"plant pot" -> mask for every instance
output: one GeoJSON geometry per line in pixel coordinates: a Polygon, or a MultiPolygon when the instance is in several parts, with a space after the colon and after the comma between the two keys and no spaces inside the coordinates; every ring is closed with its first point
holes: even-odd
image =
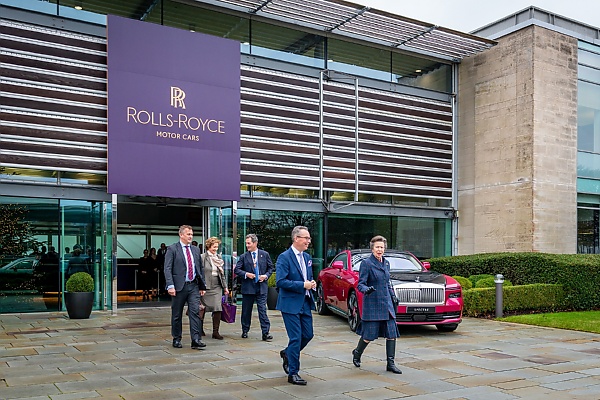
{"type": "Polygon", "coordinates": [[[268,287],[267,300],[267,308],[270,310],[275,310],[276,308],[277,301],[278,297],[278,293],[277,288],[273,287],[268,287]]]}
{"type": "Polygon", "coordinates": [[[65,304],[70,319],[88,319],[91,313],[93,305],[94,299],[94,292],[64,292],[65,304]]]}

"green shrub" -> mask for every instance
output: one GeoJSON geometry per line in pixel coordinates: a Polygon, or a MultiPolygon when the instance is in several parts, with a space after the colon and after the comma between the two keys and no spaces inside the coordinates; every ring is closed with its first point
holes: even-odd
{"type": "Polygon", "coordinates": [[[91,275],[86,272],[78,272],[70,276],[66,283],[66,292],[94,292],[94,281],[91,275]]]}
{"type": "Polygon", "coordinates": [[[455,275],[457,276],[452,276],[461,286],[463,290],[468,290],[472,288],[473,286],[472,282],[467,278],[461,276],[455,275]]]}
{"type": "Polygon", "coordinates": [[[475,274],[477,275],[472,275],[467,278],[472,282],[473,286],[473,287],[477,287],[477,282],[480,280],[489,278],[493,278],[494,276],[490,274],[475,274]]]}
{"type": "Polygon", "coordinates": [[[276,275],[275,271],[269,276],[268,283],[268,287],[276,287],[276,275]]]}
{"type": "MultiPolygon", "coordinates": [[[[495,287],[496,283],[495,282],[495,278],[493,277],[486,277],[488,278],[479,279],[475,285],[476,288],[484,288],[495,287]]],[[[505,279],[503,284],[505,287],[508,286],[513,286],[512,282],[508,280],[505,279]]]]}
{"type": "Polygon", "coordinates": [[[561,284],[564,291],[564,310],[591,310],[600,308],[600,254],[557,254],[528,252],[526,253],[488,253],[460,256],[453,256],[428,259],[432,270],[452,276],[456,275],[470,277],[474,275],[487,274],[492,275],[501,274],[515,285],[542,284],[561,284]]]}
{"type": "MultiPolygon", "coordinates": [[[[536,284],[524,285],[503,287],[503,311],[511,312],[537,311],[546,311],[551,312],[556,311],[564,307],[565,295],[562,285],[536,284]]],[[[462,315],[473,317],[494,315],[496,303],[495,288],[476,288],[463,292],[464,307],[462,315]]]]}

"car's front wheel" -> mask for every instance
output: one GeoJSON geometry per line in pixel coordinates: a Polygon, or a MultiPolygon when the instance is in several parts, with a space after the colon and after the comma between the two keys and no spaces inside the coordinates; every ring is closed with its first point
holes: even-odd
{"type": "Polygon", "coordinates": [[[348,301],[348,321],[351,331],[356,332],[361,320],[359,313],[358,300],[356,292],[351,292],[348,301]]]}
{"type": "Polygon", "coordinates": [[[328,307],[325,303],[324,291],[321,282],[318,282],[317,287],[317,291],[316,308],[319,315],[326,315],[330,314],[330,311],[328,307]]]}
{"type": "Polygon", "coordinates": [[[436,325],[436,327],[439,331],[444,332],[451,332],[455,331],[458,327],[458,324],[438,324],[440,325],[436,325]]]}

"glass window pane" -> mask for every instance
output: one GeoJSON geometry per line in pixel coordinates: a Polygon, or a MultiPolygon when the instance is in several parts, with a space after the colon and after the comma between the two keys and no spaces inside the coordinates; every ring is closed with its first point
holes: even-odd
{"type": "Polygon", "coordinates": [[[324,67],[324,54],[325,38],[319,35],[257,21],[253,21],[251,27],[251,54],[283,60],[289,62],[318,67],[324,67]]]}
{"type": "Polygon", "coordinates": [[[600,219],[600,211],[595,207],[597,209],[591,208],[578,208],[577,242],[577,252],[587,254],[596,254],[600,253],[600,237],[599,233],[600,219]]]}
{"type": "MultiPolygon", "coordinates": [[[[167,0],[164,3],[163,13],[162,16],[164,25],[230,39],[235,40],[242,43],[249,42],[249,19],[237,16],[225,14],[193,5],[167,0]]],[[[161,13],[160,12],[152,12],[147,20],[151,22],[160,23],[161,13]]]]}
{"type": "Polygon", "coordinates": [[[143,254],[143,250],[146,249],[146,234],[118,234],[117,251],[117,258],[124,258],[137,259],[143,254]]]}
{"type": "Polygon", "coordinates": [[[452,66],[436,61],[404,54],[400,53],[393,53],[392,60],[392,65],[393,81],[405,85],[413,86],[442,92],[451,93],[452,89],[452,66]]]}
{"type": "Polygon", "coordinates": [[[579,79],[595,83],[599,83],[600,85],[600,69],[597,69],[585,66],[579,65],[578,70],[578,75],[579,79]]]}
{"type": "Polygon", "coordinates": [[[578,149],[588,151],[600,153],[600,85],[579,81],[578,86],[578,149]]]}
{"type": "Polygon", "coordinates": [[[353,75],[370,77],[376,79],[390,81],[391,77],[391,59],[392,55],[390,50],[371,47],[360,44],[330,38],[328,41],[327,68],[334,70],[348,73],[353,75]]]}

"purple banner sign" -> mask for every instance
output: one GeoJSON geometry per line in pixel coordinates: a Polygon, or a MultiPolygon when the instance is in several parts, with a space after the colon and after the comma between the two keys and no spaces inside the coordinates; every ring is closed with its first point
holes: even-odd
{"type": "Polygon", "coordinates": [[[118,194],[198,199],[240,200],[240,45],[236,41],[108,15],[107,31],[108,47],[108,193],[118,194]]]}

